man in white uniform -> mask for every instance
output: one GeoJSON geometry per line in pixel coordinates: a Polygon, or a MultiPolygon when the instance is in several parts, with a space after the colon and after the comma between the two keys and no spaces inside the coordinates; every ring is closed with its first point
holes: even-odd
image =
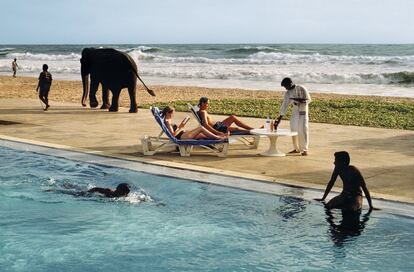
{"type": "Polygon", "coordinates": [[[283,116],[285,115],[288,108],[289,104],[293,103],[293,109],[291,118],[290,123],[291,131],[298,132],[298,136],[292,136],[293,144],[295,149],[288,153],[293,154],[300,154],[305,157],[308,153],[309,136],[308,115],[308,105],[311,101],[311,97],[305,87],[299,85],[295,85],[290,78],[284,78],[280,84],[287,90],[284,97],[284,100],[281,107],[279,116],[275,122],[275,129],[278,126],[283,116]]]}

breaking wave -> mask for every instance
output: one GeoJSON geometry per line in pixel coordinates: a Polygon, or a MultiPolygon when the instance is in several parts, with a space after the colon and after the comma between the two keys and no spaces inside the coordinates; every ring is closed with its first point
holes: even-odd
{"type": "Polygon", "coordinates": [[[389,83],[396,84],[414,84],[414,72],[410,72],[404,71],[403,72],[391,73],[386,73],[382,74],[383,77],[389,80],[389,83]]]}
{"type": "Polygon", "coordinates": [[[79,61],[81,57],[81,54],[76,53],[62,54],[39,54],[27,52],[23,53],[11,53],[7,55],[7,56],[11,58],[16,58],[19,60],[36,60],[49,61],[70,60],[74,60],[79,61]]]}
{"type": "Polygon", "coordinates": [[[14,50],[14,48],[10,48],[4,47],[6,48],[0,48],[0,56],[5,56],[7,55],[14,50]]]}
{"type": "MultiPolygon", "coordinates": [[[[227,69],[183,69],[179,67],[166,69],[149,69],[144,71],[142,75],[149,76],[168,78],[195,79],[207,79],[230,80],[242,80],[265,81],[277,82],[286,75],[284,74],[269,70],[227,69]]],[[[403,72],[389,73],[382,73],[378,74],[370,73],[346,73],[342,74],[315,72],[299,73],[297,72],[290,75],[299,82],[322,84],[378,84],[385,85],[389,84],[396,85],[409,85],[414,84],[414,72],[402,71],[403,72]]]]}
{"type": "Polygon", "coordinates": [[[158,47],[141,46],[137,47],[131,48],[125,50],[121,50],[121,51],[125,51],[125,52],[129,53],[135,50],[137,50],[143,52],[158,52],[163,51],[163,49],[158,47]]]}
{"type": "MultiPolygon", "coordinates": [[[[403,66],[414,67],[414,55],[398,56],[381,56],[359,55],[331,55],[315,53],[293,53],[281,52],[277,49],[264,46],[253,47],[231,48],[225,50],[220,54],[196,54],[194,51],[187,54],[174,54],[173,50],[158,47],[144,46],[139,46],[121,50],[131,55],[134,59],[150,63],[192,63],[211,64],[266,65],[296,65],[300,64],[317,65],[323,64],[350,65],[369,65],[403,66]]],[[[12,52],[15,48],[0,48],[0,54],[4,57],[11,59],[16,58],[20,60],[63,61],[68,60],[78,62],[81,57],[80,52],[70,52],[63,54],[55,54],[24,52],[12,52]]],[[[210,49],[209,51],[215,51],[210,49]]]]}
{"type": "MultiPolygon", "coordinates": [[[[129,54],[136,59],[149,62],[166,63],[195,63],[218,64],[241,64],[269,65],[273,64],[278,65],[307,64],[327,64],[325,63],[344,65],[395,65],[410,66],[414,65],[414,55],[410,56],[348,56],[322,55],[317,53],[311,54],[296,54],[276,52],[259,52],[253,53],[243,58],[238,58],[234,57],[230,58],[214,58],[202,56],[170,56],[148,53],[138,49],[139,50],[132,50],[129,54]]],[[[257,51],[257,49],[241,49],[244,50],[248,50],[257,51]]]]}
{"type": "MultiPolygon", "coordinates": [[[[249,81],[269,86],[287,76],[293,77],[297,82],[305,83],[338,85],[345,84],[347,88],[361,84],[370,87],[381,86],[386,89],[390,86],[405,88],[414,86],[414,47],[407,45],[373,46],[355,45],[349,46],[327,45],[220,45],[116,45],[110,46],[127,53],[138,62],[139,71],[142,76],[158,78],[168,84],[169,80],[179,82],[203,83],[204,79],[211,80],[215,84],[219,85],[226,80],[231,84],[239,82],[242,87],[249,81]]],[[[18,73],[37,76],[41,71],[42,64],[47,63],[52,74],[60,74],[64,78],[70,75],[78,79],[80,72],[81,49],[88,46],[80,45],[32,46],[4,45],[0,49],[0,73],[5,74],[11,74],[11,62],[13,58],[17,58],[19,69],[18,73]]]]}
{"type": "Polygon", "coordinates": [[[280,50],[274,48],[263,46],[258,46],[254,47],[250,46],[244,46],[246,47],[238,48],[227,49],[226,52],[233,54],[252,54],[260,52],[276,52],[280,50]]]}

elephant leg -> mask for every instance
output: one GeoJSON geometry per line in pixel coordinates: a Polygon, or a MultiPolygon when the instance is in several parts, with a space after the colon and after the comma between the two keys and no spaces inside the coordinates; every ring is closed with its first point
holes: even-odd
{"type": "Polygon", "coordinates": [[[95,80],[91,80],[90,89],[90,97],[89,95],[90,101],[90,107],[92,108],[96,108],[98,105],[99,104],[96,97],[96,93],[98,89],[99,85],[99,82],[95,80]]]}
{"type": "Polygon", "coordinates": [[[121,90],[121,89],[116,90],[115,88],[115,90],[111,90],[112,92],[112,103],[109,109],[110,112],[117,112],[118,110],[118,105],[119,97],[121,90]]]}
{"type": "Polygon", "coordinates": [[[134,85],[129,87],[128,90],[129,95],[130,99],[130,108],[129,112],[132,113],[136,113],[138,111],[136,99],[136,84],[134,81],[134,85]]]}
{"type": "Polygon", "coordinates": [[[103,85],[102,88],[102,99],[103,103],[101,107],[101,109],[108,109],[110,108],[109,99],[109,91],[108,87],[103,85]]]}

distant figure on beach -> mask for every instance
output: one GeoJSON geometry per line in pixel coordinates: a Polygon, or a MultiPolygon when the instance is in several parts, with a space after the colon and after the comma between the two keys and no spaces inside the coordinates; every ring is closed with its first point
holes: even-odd
{"type": "Polygon", "coordinates": [[[194,128],[196,129],[186,131],[184,128],[188,120],[187,118],[182,121],[178,126],[174,124],[172,120],[174,111],[174,108],[167,106],[162,110],[161,115],[164,119],[165,124],[172,135],[178,139],[216,139],[221,140],[226,138],[228,134],[221,135],[217,135],[207,130],[206,128],[202,127],[194,128]]]}
{"type": "Polygon", "coordinates": [[[198,114],[202,124],[208,131],[217,135],[224,136],[229,132],[230,134],[235,131],[240,131],[248,133],[254,128],[249,126],[240,120],[236,115],[232,115],[226,118],[222,121],[213,121],[209,115],[207,111],[209,107],[209,99],[206,97],[201,97],[198,105],[199,109],[198,114]],[[234,123],[237,127],[231,127],[234,123]]]}
{"type": "Polygon", "coordinates": [[[291,78],[284,78],[281,83],[281,84],[286,90],[284,98],[280,111],[279,117],[275,121],[275,126],[276,130],[282,118],[286,113],[290,103],[293,103],[293,110],[292,115],[290,121],[290,127],[292,132],[298,132],[298,136],[292,136],[294,150],[290,151],[289,154],[300,154],[304,156],[308,155],[309,138],[308,111],[308,106],[311,101],[311,98],[306,88],[300,85],[295,85],[291,78]]]}
{"type": "Polygon", "coordinates": [[[343,182],[343,190],[341,194],[331,199],[325,206],[328,209],[334,209],[336,208],[352,212],[357,212],[361,210],[363,201],[362,192],[363,191],[367,199],[370,210],[378,210],[373,207],[370,194],[363,177],[359,170],[354,166],[350,165],[350,159],[349,152],[344,151],[334,153],[335,159],[334,163],[335,167],[332,174],[331,178],[321,199],[314,199],[318,201],[324,201],[334,185],[338,176],[340,176],[343,182]]]}
{"type": "Polygon", "coordinates": [[[13,77],[16,77],[16,74],[17,70],[19,67],[17,63],[17,59],[15,58],[12,63],[13,77]]]}
{"type": "Polygon", "coordinates": [[[115,190],[108,188],[95,187],[87,191],[87,193],[97,193],[101,194],[106,197],[111,198],[123,197],[128,195],[130,191],[129,185],[126,183],[122,183],[118,185],[115,190]]]}
{"type": "Polygon", "coordinates": [[[36,90],[39,94],[39,98],[45,105],[44,111],[47,111],[50,106],[48,102],[48,96],[52,82],[52,77],[51,73],[48,72],[48,65],[44,64],[42,68],[43,70],[40,74],[38,80],[38,84],[36,90]]]}

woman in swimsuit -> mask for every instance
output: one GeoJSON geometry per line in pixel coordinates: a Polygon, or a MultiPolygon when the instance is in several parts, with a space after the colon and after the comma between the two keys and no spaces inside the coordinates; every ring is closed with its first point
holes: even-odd
{"type": "Polygon", "coordinates": [[[356,212],[361,210],[363,201],[362,192],[363,191],[367,199],[371,211],[372,210],[377,210],[372,204],[371,197],[363,177],[359,170],[354,166],[350,165],[350,159],[349,152],[344,151],[334,153],[335,159],[334,163],[335,165],[330,181],[329,181],[322,199],[315,199],[319,201],[324,201],[332,188],[338,176],[340,176],[343,182],[343,190],[340,195],[333,198],[326,204],[326,208],[329,209],[339,208],[345,210],[356,212]]]}
{"type": "Polygon", "coordinates": [[[207,112],[209,105],[209,99],[206,97],[201,97],[198,104],[199,108],[198,114],[203,126],[208,130],[213,133],[217,135],[223,135],[228,132],[236,131],[240,131],[245,132],[247,135],[253,128],[244,123],[240,120],[236,117],[238,116],[232,115],[221,121],[214,122],[210,117],[207,112]],[[238,126],[236,127],[231,127],[232,123],[238,126]]]}
{"type": "Polygon", "coordinates": [[[183,129],[186,123],[182,122],[178,126],[172,123],[172,119],[174,111],[174,108],[167,106],[162,110],[161,115],[164,119],[165,124],[172,135],[178,139],[213,139],[222,140],[228,137],[228,134],[222,135],[216,135],[210,132],[204,127],[199,127],[192,130],[186,131],[183,129]]]}

